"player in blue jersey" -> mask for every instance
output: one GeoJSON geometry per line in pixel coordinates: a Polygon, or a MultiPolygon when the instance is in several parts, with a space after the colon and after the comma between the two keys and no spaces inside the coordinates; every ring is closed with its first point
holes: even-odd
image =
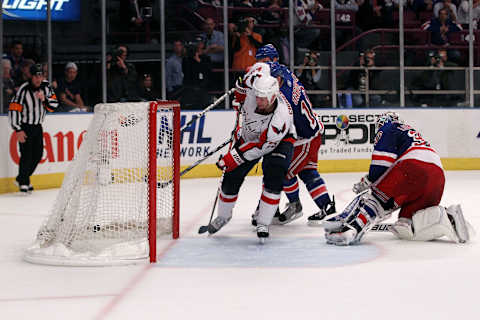
{"type": "Polygon", "coordinates": [[[439,206],[444,190],[445,178],[443,168],[438,154],[416,129],[400,121],[397,113],[389,112],[379,117],[376,123],[376,135],[369,173],[353,186],[353,191],[359,194],[341,215],[340,217],[327,220],[324,224],[326,231],[327,243],[339,245],[348,245],[358,243],[367,232],[377,223],[389,217],[394,210],[400,209],[398,221],[389,230],[401,239],[412,240],[431,240],[445,236],[449,239],[456,242],[465,242],[469,240],[469,230],[461,209],[459,205],[453,205],[447,208],[439,206]]]}
{"type": "MultiPolygon", "coordinates": [[[[314,112],[310,101],[303,86],[294,74],[285,66],[278,63],[278,53],[273,45],[269,44],[257,49],[256,58],[258,62],[266,62],[270,67],[270,74],[279,80],[280,91],[292,108],[295,127],[298,139],[294,145],[294,154],[284,184],[284,190],[289,201],[286,210],[277,213],[272,221],[272,224],[285,224],[299,218],[303,215],[303,209],[299,197],[299,188],[297,174],[304,183],[312,198],[321,211],[308,218],[310,223],[322,219],[327,215],[335,213],[335,204],[330,198],[324,181],[320,176],[317,170],[318,164],[318,150],[321,145],[321,139],[324,128],[314,112]]],[[[248,77],[255,73],[255,64],[244,78],[247,83],[243,84],[237,83],[237,92],[242,93],[242,87],[248,86],[248,77]]],[[[256,225],[257,210],[252,217],[252,224],[256,225]]],[[[236,94],[236,101],[242,101],[242,94],[236,94]]]]}

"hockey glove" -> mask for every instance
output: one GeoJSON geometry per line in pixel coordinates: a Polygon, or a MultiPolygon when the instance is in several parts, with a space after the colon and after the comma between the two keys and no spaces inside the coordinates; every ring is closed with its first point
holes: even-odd
{"type": "Polygon", "coordinates": [[[244,85],[243,80],[240,76],[239,78],[235,84],[234,96],[236,101],[241,104],[242,103],[245,101],[246,96],[247,92],[247,88],[244,85]]]}
{"type": "Polygon", "coordinates": [[[232,171],[240,165],[245,162],[245,161],[235,148],[231,150],[228,153],[223,156],[221,156],[219,160],[216,164],[219,169],[221,170],[225,170],[225,172],[229,172],[232,171]]]}
{"type": "Polygon", "coordinates": [[[238,101],[235,99],[232,102],[232,106],[235,111],[239,112],[241,110],[242,104],[238,101]]]}
{"type": "Polygon", "coordinates": [[[342,228],[338,230],[334,231],[326,231],[325,234],[327,244],[331,244],[338,245],[342,246],[355,244],[359,242],[363,236],[370,228],[375,222],[376,218],[373,218],[362,210],[358,210],[356,214],[349,219],[349,221],[344,223],[342,228]]]}
{"type": "Polygon", "coordinates": [[[371,187],[372,182],[368,179],[368,175],[363,176],[360,181],[354,184],[353,188],[352,189],[354,193],[358,194],[371,187]]]}

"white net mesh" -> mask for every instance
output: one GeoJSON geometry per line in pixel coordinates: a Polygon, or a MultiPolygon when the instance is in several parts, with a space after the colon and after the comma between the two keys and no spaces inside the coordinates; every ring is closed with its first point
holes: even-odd
{"type": "MultiPolygon", "coordinates": [[[[93,119],[77,155],[67,172],[53,208],[51,214],[39,230],[36,243],[26,251],[25,259],[30,262],[39,263],[69,265],[106,265],[132,263],[138,260],[143,260],[149,257],[148,236],[149,209],[148,202],[149,187],[148,180],[149,139],[149,102],[140,103],[122,103],[96,105],[93,119]]],[[[157,116],[157,180],[162,187],[157,189],[157,235],[172,233],[173,199],[173,169],[172,144],[173,112],[170,105],[160,106],[157,116]]]]}

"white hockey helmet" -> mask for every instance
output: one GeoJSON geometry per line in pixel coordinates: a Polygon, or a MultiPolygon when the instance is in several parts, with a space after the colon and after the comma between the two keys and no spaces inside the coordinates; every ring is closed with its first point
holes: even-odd
{"type": "Polygon", "coordinates": [[[261,77],[257,77],[253,84],[254,93],[256,97],[266,97],[270,104],[274,102],[277,97],[279,93],[279,87],[278,80],[273,77],[269,75],[262,75],[261,77]]]}
{"type": "Polygon", "coordinates": [[[390,111],[388,111],[379,116],[375,124],[375,132],[378,132],[381,127],[390,122],[400,122],[400,120],[399,116],[396,112],[390,111]]]}

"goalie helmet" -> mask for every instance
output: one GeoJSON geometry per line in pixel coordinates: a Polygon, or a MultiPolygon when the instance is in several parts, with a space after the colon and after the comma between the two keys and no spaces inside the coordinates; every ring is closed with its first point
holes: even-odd
{"type": "Polygon", "coordinates": [[[273,103],[277,97],[279,93],[279,85],[277,79],[269,75],[265,76],[261,76],[256,79],[253,85],[254,92],[256,97],[267,97],[269,104],[273,103]]]}
{"type": "Polygon", "coordinates": [[[267,44],[267,45],[260,47],[257,51],[255,57],[258,60],[265,58],[269,58],[273,61],[274,58],[279,58],[279,55],[275,47],[271,44],[267,44]]]}
{"type": "Polygon", "coordinates": [[[378,132],[382,126],[383,126],[388,123],[394,122],[398,122],[400,121],[399,116],[396,112],[389,111],[384,113],[377,119],[375,126],[375,132],[378,132]]]}

